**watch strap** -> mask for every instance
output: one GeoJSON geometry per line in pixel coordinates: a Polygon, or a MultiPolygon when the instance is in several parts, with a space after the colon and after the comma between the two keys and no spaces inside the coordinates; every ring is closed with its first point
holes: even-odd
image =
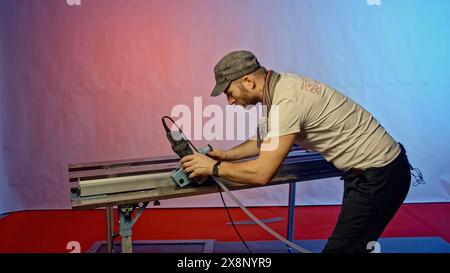
{"type": "Polygon", "coordinates": [[[220,164],[223,162],[220,160],[218,161],[214,164],[212,175],[217,177],[219,176],[218,171],[219,173],[220,164]]]}

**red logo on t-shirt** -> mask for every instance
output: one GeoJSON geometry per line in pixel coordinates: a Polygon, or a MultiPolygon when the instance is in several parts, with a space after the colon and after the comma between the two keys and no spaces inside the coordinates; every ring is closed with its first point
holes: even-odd
{"type": "Polygon", "coordinates": [[[320,88],[320,82],[308,79],[304,79],[303,82],[302,89],[306,90],[307,91],[312,93],[313,94],[317,94],[320,88]]]}

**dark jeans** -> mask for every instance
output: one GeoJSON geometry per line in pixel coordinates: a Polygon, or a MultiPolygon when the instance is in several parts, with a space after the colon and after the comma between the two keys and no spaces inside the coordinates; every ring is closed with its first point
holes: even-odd
{"type": "Polygon", "coordinates": [[[383,231],[405,199],[409,190],[411,178],[410,167],[404,147],[400,144],[402,151],[394,161],[384,167],[376,168],[370,168],[361,172],[354,170],[345,172],[341,178],[344,182],[344,194],[342,208],[336,226],[323,251],[325,253],[337,252],[346,253],[355,253],[368,252],[372,249],[367,249],[367,244],[371,241],[377,241],[383,231]]]}

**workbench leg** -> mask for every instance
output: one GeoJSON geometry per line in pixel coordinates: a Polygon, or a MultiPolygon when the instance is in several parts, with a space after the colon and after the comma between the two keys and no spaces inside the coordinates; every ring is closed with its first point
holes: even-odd
{"type": "Polygon", "coordinates": [[[122,253],[132,253],[132,239],[131,235],[129,236],[122,236],[121,241],[121,243],[122,253]]]}
{"type": "Polygon", "coordinates": [[[132,213],[134,209],[134,205],[125,205],[121,206],[118,206],[119,224],[119,231],[121,238],[121,247],[122,253],[132,253],[132,228],[133,224],[132,217],[132,213]]]}
{"type": "MultiPolygon", "coordinates": [[[[289,186],[288,215],[287,237],[287,239],[291,242],[295,241],[294,240],[294,232],[295,212],[296,182],[291,182],[290,181],[289,186]]],[[[288,252],[292,252],[292,248],[288,246],[288,252]]]]}
{"type": "Polygon", "coordinates": [[[107,208],[106,206],[106,211],[107,231],[107,249],[108,253],[113,253],[115,252],[114,233],[114,209],[112,206],[108,206],[107,208]]]}
{"type": "Polygon", "coordinates": [[[132,253],[132,228],[133,226],[143,213],[149,202],[141,202],[137,204],[130,204],[122,205],[118,206],[119,230],[119,234],[121,237],[121,241],[122,253],[132,253]],[[133,218],[133,212],[137,209],[136,213],[133,218]]]}

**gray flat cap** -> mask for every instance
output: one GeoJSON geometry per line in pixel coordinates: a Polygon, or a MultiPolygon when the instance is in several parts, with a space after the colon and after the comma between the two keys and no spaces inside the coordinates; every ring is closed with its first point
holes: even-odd
{"type": "Polygon", "coordinates": [[[225,56],[218,62],[214,68],[214,72],[215,76],[216,84],[210,96],[217,96],[223,93],[227,89],[231,82],[255,71],[261,67],[256,57],[252,52],[246,51],[234,51],[229,53],[225,56]]]}

